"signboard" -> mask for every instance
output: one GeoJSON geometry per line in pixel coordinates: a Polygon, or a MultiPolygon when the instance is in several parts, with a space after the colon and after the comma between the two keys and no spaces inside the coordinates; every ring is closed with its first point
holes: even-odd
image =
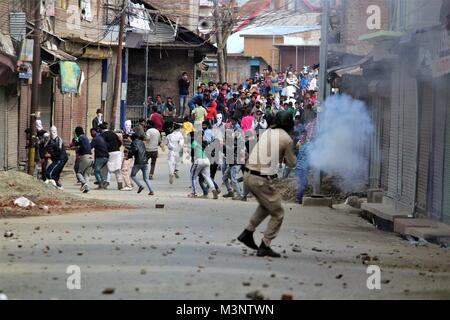
{"type": "Polygon", "coordinates": [[[77,94],[79,91],[79,87],[81,75],[81,71],[77,63],[70,61],[60,61],[59,64],[60,68],[61,90],[62,94],[69,93],[73,93],[77,94]]]}

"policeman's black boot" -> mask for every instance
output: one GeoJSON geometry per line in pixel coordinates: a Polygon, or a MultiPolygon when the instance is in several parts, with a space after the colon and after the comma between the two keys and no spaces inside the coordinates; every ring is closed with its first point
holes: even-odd
{"type": "Polygon", "coordinates": [[[255,242],[253,236],[253,232],[249,231],[250,230],[245,229],[238,238],[238,240],[250,248],[256,250],[258,250],[258,247],[255,242]]]}
{"type": "Polygon", "coordinates": [[[267,256],[275,258],[280,258],[281,256],[280,254],[274,251],[262,241],[260,247],[258,248],[257,255],[259,257],[263,257],[267,256]]]}

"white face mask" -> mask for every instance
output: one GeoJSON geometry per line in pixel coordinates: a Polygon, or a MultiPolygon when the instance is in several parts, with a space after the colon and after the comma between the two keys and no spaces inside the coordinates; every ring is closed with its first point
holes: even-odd
{"type": "Polygon", "coordinates": [[[217,114],[217,125],[219,126],[221,125],[223,121],[223,117],[222,114],[217,114]]]}
{"type": "Polygon", "coordinates": [[[125,123],[125,133],[130,134],[131,132],[132,123],[131,120],[127,120],[125,123]]]}
{"type": "Polygon", "coordinates": [[[54,139],[58,136],[57,129],[55,126],[52,126],[50,130],[52,140],[53,139],[54,139]]]}
{"type": "Polygon", "coordinates": [[[43,130],[43,128],[42,121],[40,120],[36,120],[36,127],[37,131],[43,130]]]}

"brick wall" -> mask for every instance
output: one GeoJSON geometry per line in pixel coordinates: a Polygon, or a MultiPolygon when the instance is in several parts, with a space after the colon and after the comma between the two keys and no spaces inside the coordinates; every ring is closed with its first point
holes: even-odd
{"type": "MultiPolygon", "coordinates": [[[[251,58],[239,56],[229,56],[227,60],[228,64],[227,81],[230,83],[236,83],[241,84],[245,82],[245,80],[251,77],[251,68],[249,62],[251,58]]],[[[260,67],[260,71],[267,68],[267,64],[263,62],[260,67]]]]}
{"type": "Polygon", "coordinates": [[[380,30],[370,30],[367,25],[367,21],[370,15],[367,14],[367,10],[370,5],[376,5],[380,7],[381,11],[381,30],[388,30],[389,22],[389,9],[387,0],[345,0],[343,4],[343,14],[341,22],[342,33],[341,34],[341,43],[345,44],[348,47],[354,47],[356,51],[365,52],[369,52],[373,47],[368,43],[359,41],[358,38],[362,35],[375,32],[380,30]]]}
{"type": "MultiPolygon", "coordinates": [[[[173,98],[177,106],[179,105],[178,82],[182,72],[187,71],[192,85],[194,77],[194,62],[193,58],[189,58],[187,50],[149,50],[149,89],[148,94],[154,97],[160,93],[164,99],[169,96],[173,98]]],[[[144,100],[145,82],[145,50],[138,50],[130,49],[129,54],[129,76],[127,105],[142,105],[144,100]]],[[[190,92],[191,96],[193,92],[191,86],[190,92]]]]}
{"type": "Polygon", "coordinates": [[[74,129],[78,126],[83,127],[87,132],[91,127],[91,122],[95,115],[96,109],[100,107],[101,99],[101,61],[95,60],[79,59],[78,63],[85,76],[85,81],[82,86],[81,95],[73,94],[75,95],[68,94],[62,95],[58,87],[54,95],[55,102],[54,113],[54,123],[58,129],[59,134],[63,139],[66,145],[69,144],[73,136],[74,129]]]}

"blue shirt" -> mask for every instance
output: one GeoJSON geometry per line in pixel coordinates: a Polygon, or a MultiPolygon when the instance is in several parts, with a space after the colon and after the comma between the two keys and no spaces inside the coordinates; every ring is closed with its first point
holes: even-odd
{"type": "Polygon", "coordinates": [[[306,144],[300,146],[297,157],[296,170],[304,172],[309,170],[310,164],[310,157],[309,153],[311,152],[311,147],[310,143],[304,143],[306,144]]]}
{"type": "Polygon", "coordinates": [[[79,146],[79,155],[81,156],[85,155],[92,154],[91,146],[89,140],[85,135],[80,135],[82,136],[78,137],[78,141],[77,141],[76,145],[79,146]]]}

